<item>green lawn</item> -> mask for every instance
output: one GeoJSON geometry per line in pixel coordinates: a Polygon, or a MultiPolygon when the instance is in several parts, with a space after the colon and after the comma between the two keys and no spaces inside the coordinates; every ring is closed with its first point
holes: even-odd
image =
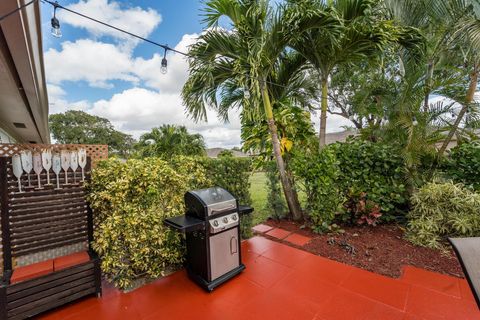
{"type": "MultiPolygon", "coordinates": [[[[252,205],[255,210],[253,216],[253,226],[263,222],[270,216],[270,212],[266,209],[267,203],[267,180],[265,172],[257,172],[251,175],[250,180],[251,185],[250,190],[252,201],[252,205]]],[[[306,204],[306,193],[299,189],[298,195],[301,206],[304,208],[306,204]]]]}
{"type": "Polygon", "coordinates": [[[252,205],[255,210],[253,216],[253,225],[256,225],[264,221],[269,217],[269,213],[266,208],[267,200],[267,195],[266,176],[264,172],[257,172],[252,174],[250,178],[251,185],[250,190],[252,201],[252,205]]]}

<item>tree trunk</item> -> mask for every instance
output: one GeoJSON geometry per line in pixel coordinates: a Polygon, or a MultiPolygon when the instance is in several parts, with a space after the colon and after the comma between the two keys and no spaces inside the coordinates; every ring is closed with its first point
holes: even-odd
{"type": "Polygon", "coordinates": [[[348,119],[353,123],[357,130],[359,130],[363,129],[363,125],[358,121],[354,119],[350,119],[349,117],[345,117],[348,119]]]}
{"type": "Polygon", "coordinates": [[[445,139],[438,153],[439,158],[443,155],[456,132],[457,132],[459,126],[470,105],[474,98],[474,95],[476,91],[478,82],[478,66],[475,64],[472,72],[470,76],[470,82],[468,90],[466,95],[465,104],[462,108],[457,117],[449,133],[445,139]]]}
{"type": "Polygon", "coordinates": [[[429,109],[429,96],[431,92],[431,81],[433,77],[434,66],[432,61],[429,61],[428,65],[427,66],[427,70],[425,82],[425,89],[424,108],[423,106],[425,114],[429,109]]]}
{"type": "Polygon", "coordinates": [[[262,96],[268,125],[272,140],[274,154],[279,172],[280,178],[287,203],[290,212],[294,220],[302,220],[302,214],[297,194],[292,187],[292,185],[286,173],[285,164],[281,154],[281,148],[280,143],[277,132],[277,128],[273,116],[273,112],[271,104],[270,99],[266,86],[263,86],[262,91],[262,96]]]}
{"type": "Polygon", "coordinates": [[[322,78],[321,85],[322,83],[322,89],[321,110],[320,120],[319,137],[319,146],[321,150],[326,144],[326,122],[327,118],[328,100],[328,79],[326,78],[322,78]]]}

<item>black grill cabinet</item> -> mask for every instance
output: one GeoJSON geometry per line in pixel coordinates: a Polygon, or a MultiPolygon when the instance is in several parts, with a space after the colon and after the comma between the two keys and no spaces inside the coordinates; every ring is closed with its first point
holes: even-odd
{"type": "Polygon", "coordinates": [[[224,189],[217,187],[190,191],[185,194],[186,214],[181,216],[166,219],[164,224],[177,230],[185,233],[187,253],[186,260],[186,268],[190,278],[206,290],[210,292],[216,287],[243,271],[245,267],[241,261],[240,239],[240,215],[253,212],[252,208],[245,206],[239,206],[237,199],[224,189]]]}

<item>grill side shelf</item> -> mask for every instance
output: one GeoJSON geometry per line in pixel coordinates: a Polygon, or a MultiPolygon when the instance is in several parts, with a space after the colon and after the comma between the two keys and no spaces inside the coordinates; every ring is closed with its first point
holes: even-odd
{"type": "Polygon", "coordinates": [[[239,214],[242,215],[249,214],[253,212],[254,210],[254,208],[246,205],[240,205],[238,209],[239,210],[239,214]]]}
{"type": "Polygon", "coordinates": [[[176,230],[184,233],[187,232],[191,232],[205,229],[205,221],[190,216],[182,215],[177,217],[168,218],[164,220],[164,225],[165,225],[176,230]]]}

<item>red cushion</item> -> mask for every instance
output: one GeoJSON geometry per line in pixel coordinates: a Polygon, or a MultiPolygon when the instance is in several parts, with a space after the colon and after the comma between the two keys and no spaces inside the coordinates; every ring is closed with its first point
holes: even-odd
{"type": "Polygon", "coordinates": [[[29,265],[16,268],[13,272],[10,281],[12,284],[30,279],[39,277],[47,274],[53,272],[54,268],[53,267],[53,259],[29,265]]]}
{"type": "Polygon", "coordinates": [[[60,257],[54,259],[54,270],[57,271],[89,261],[90,259],[88,252],[84,251],[60,257]]]}

